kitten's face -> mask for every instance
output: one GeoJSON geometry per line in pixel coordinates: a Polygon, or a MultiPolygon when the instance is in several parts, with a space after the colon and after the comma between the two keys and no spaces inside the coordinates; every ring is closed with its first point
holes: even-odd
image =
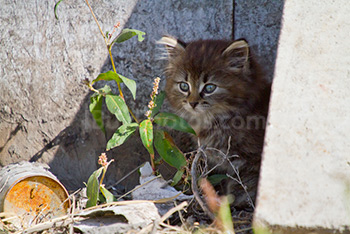
{"type": "Polygon", "coordinates": [[[184,112],[196,118],[207,114],[213,115],[219,113],[229,112],[232,108],[233,100],[231,100],[230,90],[225,83],[225,76],[218,71],[208,72],[210,71],[201,71],[195,72],[188,70],[183,67],[179,67],[172,74],[171,79],[167,80],[166,90],[169,100],[172,105],[177,111],[184,112]]]}
{"type": "Polygon", "coordinates": [[[196,120],[197,124],[208,122],[212,122],[218,116],[232,115],[232,113],[240,111],[242,104],[248,100],[249,95],[246,91],[250,82],[248,78],[249,68],[247,61],[249,51],[247,43],[242,40],[231,43],[226,41],[198,41],[192,42],[187,45],[169,37],[163,37],[161,43],[165,44],[169,55],[169,62],[166,71],[167,78],[166,91],[168,99],[171,104],[177,113],[189,121],[196,120]]]}

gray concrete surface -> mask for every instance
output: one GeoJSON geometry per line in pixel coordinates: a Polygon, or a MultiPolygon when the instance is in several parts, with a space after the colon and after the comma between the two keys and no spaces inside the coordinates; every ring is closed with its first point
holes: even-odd
{"type": "Polygon", "coordinates": [[[284,2],[284,0],[275,0],[271,1],[267,0],[235,0],[234,19],[234,39],[245,38],[249,43],[254,54],[264,70],[266,74],[266,79],[272,81],[275,63],[278,40],[281,24],[281,20],[284,2]]]}
{"type": "MultiPolygon", "coordinates": [[[[104,150],[105,140],[101,132],[97,131],[88,112],[88,89],[81,85],[81,81],[86,78],[93,79],[98,75],[106,57],[105,47],[103,41],[84,1],[63,1],[59,6],[57,11],[59,19],[55,20],[54,11],[54,1],[10,1],[0,0],[0,19],[0,112],[0,165],[6,165],[12,162],[27,160],[41,161],[50,164],[52,171],[70,187],[83,186],[82,182],[87,180],[89,175],[97,166],[96,160],[99,154],[104,150]]],[[[92,4],[103,28],[110,29],[117,19],[124,25],[131,13],[136,1],[122,1],[117,5],[112,2],[104,2],[100,4],[92,4]]]]}
{"type": "MultiPolygon", "coordinates": [[[[144,43],[139,43],[132,41],[117,45],[113,49],[114,57],[117,64],[117,68],[118,72],[136,80],[139,86],[137,102],[130,104],[135,111],[136,115],[142,117],[147,110],[147,105],[152,87],[153,79],[157,77],[162,78],[161,85],[163,87],[165,83],[165,77],[163,73],[166,61],[160,57],[164,56],[163,46],[156,43],[163,35],[171,35],[184,41],[189,41],[199,39],[230,39],[232,32],[233,2],[224,0],[214,1],[207,0],[203,1],[188,1],[184,0],[180,1],[166,1],[154,0],[152,1],[139,1],[135,6],[131,15],[126,23],[125,27],[139,29],[146,32],[146,37],[144,43]]],[[[102,70],[104,71],[112,69],[108,60],[102,70]]]]}
{"type": "Polygon", "coordinates": [[[342,231],[349,230],[350,224],[350,97],[350,47],[349,43],[350,21],[350,3],[346,0],[333,1],[321,0],[312,0],[297,4],[293,1],[286,1],[283,15],[283,19],[278,51],[263,158],[255,219],[256,225],[265,225],[274,227],[285,233],[305,233],[307,229],[320,233],[333,230],[342,231]]]}
{"type": "MultiPolygon", "coordinates": [[[[106,142],[118,125],[111,116],[105,115],[108,129],[106,139],[90,116],[88,108],[90,93],[81,83],[84,78],[94,79],[102,71],[110,70],[108,55],[101,35],[84,1],[62,1],[57,10],[59,21],[54,18],[54,1],[14,1],[0,0],[0,156],[0,166],[23,160],[30,160],[48,163],[52,171],[69,190],[83,186],[91,172],[97,168],[97,158],[105,149],[106,142]]],[[[125,76],[136,80],[139,88],[136,102],[127,102],[140,118],[146,111],[153,79],[158,76],[163,77],[163,61],[158,60],[160,53],[156,44],[163,34],[170,34],[185,40],[191,40],[201,38],[231,38],[233,3],[225,0],[215,1],[162,1],[158,0],[150,1],[124,0],[122,1],[90,1],[103,30],[110,31],[117,22],[121,22],[121,28],[126,27],[138,29],[146,32],[145,40],[141,43],[134,39],[114,47],[113,52],[118,72],[125,76]]],[[[147,151],[143,147],[140,140],[134,139],[121,147],[107,153],[109,158],[115,158],[115,162],[109,168],[105,183],[114,182],[148,159],[147,151]]],[[[137,184],[138,176],[136,172],[134,178],[130,177],[125,186],[130,189],[137,184]]]]}

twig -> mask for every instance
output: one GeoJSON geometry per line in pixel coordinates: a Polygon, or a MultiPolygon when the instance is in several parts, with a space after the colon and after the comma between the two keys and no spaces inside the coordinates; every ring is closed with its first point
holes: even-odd
{"type": "Polygon", "coordinates": [[[162,223],[169,218],[172,214],[176,212],[184,209],[188,204],[186,201],[184,202],[183,202],[179,205],[171,209],[158,220],[154,221],[154,223],[150,224],[142,229],[138,234],[147,233],[148,233],[152,230],[154,226],[158,226],[161,222],[162,223]]]}
{"type": "Polygon", "coordinates": [[[133,204],[145,203],[149,202],[153,203],[153,201],[147,200],[128,200],[126,201],[119,201],[108,203],[103,204],[96,206],[90,207],[83,210],[83,212],[85,211],[89,211],[91,210],[103,208],[113,206],[133,204]]]}
{"type": "MultiPolygon", "coordinates": [[[[184,218],[181,212],[178,212],[179,218],[182,224],[183,223],[184,225],[185,221],[184,218]]],[[[192,200],[188,203],[190,204],[193,200],[195,198],[191,199],[192,200]]],[[[174,204],[177,206],[176,200],[175,202],[174,200],[174,204]]]]}
{"type": "Polygon", "coordinates": [[[175,231],[178,233],[190,233],[188,232],[184,232],[184,231],[183,229],[176,226],[172,226],[164,223],[165,222],[160,223],[159,225],[175,231]]]}
{"type": "Polygon", "coordinates": [[[57,209],[57,210],[61,208],[63,208],[65,203],[68,202],[69,208],[72,208],[73,210],[74,211],[70,213],[74,213],[75,203],[75,195],[83,189],[80,188],[78,189],[67,197],[63,202],[62,201],[60,205],[57,209]],[[70,203],[70,198],[74,199],[73,200],[73,207],[72,205],[71,201],[70,203]]]}
{"type": "MultiPolygon", "coordinates": [[[[235,181],[243,188],[247,196],[248,200],[249,203],[252,208],[255,209],[255,207],[252,199],[247,190],[247,188],[243,183],[241,177],[240,177],[238,169],[235,167],[230,159],[233,157],[240,157],[237,155],[229,155],[231,144],[230,145],[231,140],[231,136],[228,140],[228,148],[226,154],[222,152],[222,151],[215,148],[209,148],[211,147],[206,148],[206,150],[210,150],[218,152],[222,159],[222,160],[209,170],[204,170],[205,172],[199,177],[205,177],[214,170],[218,167],[220,167],[223,163],[227,161],[229,163],[233,170],[237,178],[235,178],[232,176],[228,174],[226,174],[227,177],[234,180],[235,181]]],[[[206,160],[208,157],[202,147],[201,146],[198,150],[196,155],[192,163],[191,171],[192,179],[192,191],[196,200],[201,207],[205,213],[206,212],[213,221],[215,217],[213,213],[209,211],[207,207],[199,194],[198,189],[197,183],[198,179],[196,174],[196,170],[199,158],[203,155],[206,160]]]]}
{"type": "MultiPolygon", "coordinates": [[[[39,218],[48,207],[48,204],[46,204],[44,208],[40,210],[40,212],[36,215],[32,221],[32,223],[38,222],[37,221],[39,218]]],[[[48,213],[50,213],[49,211],[48,213]]]]}
{"type": "Polygon", "coordinates": [[[105,41],[107,47],[108,45],[108,43],[106,38],[102,30],[101,26],[100,26],[96,17],[88,1],[89,0],[85,0],[87,5],[88,5],[88,6],[93,17],[102,35],[105,41]]]}
{"type": "Polygon", "coordinates": [[[205,174],[205,176],[207,175],[217,167],[223,164],[223,162],[227,161],[229,163],[233,170],[237,178],[235,178],[227,173],[226,176],[235,181],[243,188],[248,198],[248,201],[252,208],[255,209],[255,207],[252,199],[247,190],[247,188],[243,183],[239,174],[239,170],[235,167],[230,159],[233,157],[240,157],[237,155],[229,155],[229,151],[231,146],[230,141],[231,143],[231,137],[229,137],[228,144],[228,148],[226,153],[225,155],[222,151],[215,148],[207,148],[207,150],[212,150],[217,152],[222,156],[223,160],[221,163],[217,164],[209,171],[205,174]]]}
{"type": "Polygon", "coordinates": [[[226,155],[229,155],[229,152],[231,148],[231,143],[230,145],[231,140],[231,136],[229,136],[228,143],[227,152],[226,150],[226,155]]]}
{"type": "Polygon", "coordinates": [[[1,218],[1,221],[3,222],[7,222],[14,219],[19,218],[19,216],[18,216],[14,213],[4,212],[0,212],[0,217],[4,217],[8,217],[3,219],[1,218]],[[8,216],[10,216],[9,218],[8,216]]]}
{"type": "MultiPolygon", "coordinates": [[[[209,170],[207,168],[207,160],[208,156],[207,155],[203,149],[199,149],[203,154],[205,157],[206,167],[204,171],[206,171],[206,173],[205,173],[200,177],[205,177],[207,176],[218,167],[220,167],[224,162],[226,157],[222,152],[218,150],[221,154],[223,154],[222,157],[223,156],[222,160],[209,170]]],[[[218,149],[210,148],[205,149],[208,150],[216,150],[218,149]]]]}
{"type": "Polygon", "coordinates": [[[75,205],[75,196],[72,197],[73,203],[70,215],[71,221],[72,219],[72,224],[70,224],[69,230],[69,234],[74,234],[74,224],[73,226],[74,221],[75,205]]]}
{"type": "Polygon", "coordinates": [[[192,179],[192,191],[197,201],[203,210],[210,218],[210,219],[214,220],[215,218],[214,214],[211,212],[209,210],[206,206],[201,197],[199,194],[198,189],[197,180],[200,178],[197,178],[196,171],[198,161],[201,156],[202,153],[204,153],[200,150],[199,150],[196,155],[192,163],[191,171],[192,179]]]}
{"type": "Polygon", "coordinates": [[[254,204],[247,190],[247,188],[243,183],[239,175],[239,173],[237,169],[231,164],[231,165],[234,169],[234,173],[235,172],[238,179],[237,179],[232,176],[228,174],[226,174],[226,176],[235,181],[243,188],[248,198],[249,203],[254,210],[255,208],[254,204]]]}
{"type": "Polygon", "coordinates": [[[115,183],[114,184],[107,187],[107,189],[110,189],[115,186],[122,182],[122,181],[128,177],[136,171],[145,164],[142,164],[140,165],[131,171],[126,175],[119,180],[115,183]]]}
{"type": "Polygon", "coordinates": [[[67,215],[60,217],[47,222],[41,223],[34,226],[20,231],[15,234],[28,234],[45,230],[52,228],[59,227],[64,227],[70,224],[75,221],[70,220],[68,215],[67,215]]]}
{"type": "Polygon", "coordinates": [[[160,222],[164,222],[166,220],[174,213],[178,211],[180,211],[184,209],[184,208],[189,204],[185,201],[183,202],[177,206],[172,208],[165,214],[161,217],[160,222]]]}

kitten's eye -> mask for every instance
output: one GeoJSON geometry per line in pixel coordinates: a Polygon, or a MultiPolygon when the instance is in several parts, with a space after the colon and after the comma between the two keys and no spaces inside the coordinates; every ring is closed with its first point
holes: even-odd
{"type": "Polygon", "coordinates": [[[205,93],[209,94],[214,92],[217,86],[213,84],[208,84],[204,86],[203,91],[205,93]]]}
{"type": "Polygon", "coordinates": [[[180,89],[184,92],[188,92],[189,90],[189,85],[187,83],[183,82],[179,83],[179,85],[180,89]]]}

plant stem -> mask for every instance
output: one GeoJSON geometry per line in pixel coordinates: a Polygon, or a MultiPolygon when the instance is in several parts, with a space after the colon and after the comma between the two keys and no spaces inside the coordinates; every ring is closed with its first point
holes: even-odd
{"type": "MultiPolygon", "coordinates": [[[[109,53],[109,55],[113,69],[114,72],[117,73],[116,70],[114,63],[114,62],[111,50],[112,49],[112,45],[110,44],[109,43],[104,33],[103,32],[101,27],[88,1],[89,0],[85,0],[96,23],[99,29],[107,47],[107,49],[109,53]]],[[[117,84],[119,92],[121,98],[125,101],[124,96],[122,92],[120,84],[117,81],[117,84]]],[[[129,112],[133,118],[136,122],[137,123],[139,123],[136,117],[133,113],[131,109],[128,107],[129,112]]]]}
{"type": "MultiPolygon", "coordinates": [[[[116,70],[114,63],[114,62],[111,50],[112,47],[108,45],[107,46],[107,47],[109,54],[111,62],[113,69],[114,72],[117,73],[116,70]]],[[[121,89],[120,85],[117,81],[118,88],[120,95],[120,96],[125,102],[124,96],[121,89]]]]}
{"type": "MultiPolygon", "coordinates": [[[[108,46],[107,47],[110,57],[111,62],[113,69],[113,70],[116,74],[116,69],[115,67],[113,58],[111,50],[112,47],[110,45],[108,46]]],[[[131,109],[127,105],[129,112],[137,124],[138,123],[139,123],[138,119],[136,117],[133,113],[131,109]]],[[[120,96],[125,102],[124,96],[122,92],[121,87],[119,83],[117,83],[118,88],[120,95],[120,96]]]]}
{"type": "Polygon", "coordinates": [[[105,41],[105,43],[108,47],[108,43],[106,38],[102,30],[102,28],[101,28],[95,15],[93,12],[93,11],[88,1],[89,0],[85,0],[87,4],[94,19],[103,37],[105,41]]]}
{"type": "Polygon", "coordinates": [[[103,172],[99,185],[100,188],[102,184],[105,176],[105,174],[107,170],[107,168],[105,167],[103,168],[103,172]]]}
{"type": "Polygon", "coordinates": [[[153,174],[154,173],[156,169],[154,161],[154,154],[150,154],[151,162],[151,166],[153,170],[153,174]]]}
{"type": "Polygon", "coordinates": [[[139,124],[139,121],[138,120],[130,108],[127,106],[130,114],[131,114],[132,118],[134,119],[137,124],[139,124]]]}
{"type": "Polygon", "coordinates": [[[94,88],[93,87],[93,86],[89,84],[90,85],[88,85],[90,90],[94,92],[99,93],[99,91],[94,88]]]}
{"type": "Polygon", "coordinates": [[[103,173],[99,184],[100,186],[100,188],[102,184],[107,170],[109,165],[115,160],[113,159],[112,159],[106,164],[108,165],[103,165],[103,173]]]}

